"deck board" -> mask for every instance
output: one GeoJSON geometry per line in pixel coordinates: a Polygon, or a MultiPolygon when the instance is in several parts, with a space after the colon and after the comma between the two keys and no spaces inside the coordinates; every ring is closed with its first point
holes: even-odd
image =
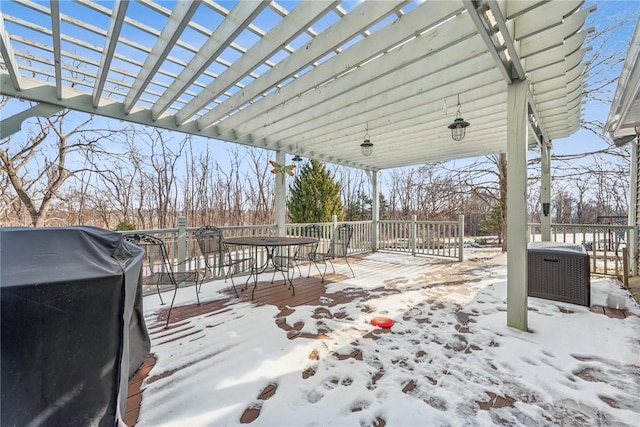
{"type": "Polygon", "coordinates": [[[126,406],[124,422],[129,427],[135,426],[139,415],[140,406],[142,401],[142,389],[141,387],[144,381],[148,376],[154,365],[155,365],[156,359],[154,355],[150,354],[145,359],[143,363],[131,379],[129,383],[128,392],[128,396],[126,406]]]}
{"type": "MultiPolygon", "coordinates": [[[[237,280],[238,299],[229,282],[222,292],[223,297],[216,300],[174,307],[169,328],[164,328],[168,308],[161,309],[156,318],[147,321],[147,326],[158,350],[164,344],[180,340],[191,341],[206,337],[206,328],[218,326],[216,316],[231,310],[234,304],[251,302],[257,306],[270,305],[277,307],[279,311],[274,320],[276,325],[285,332],[289,339],[305,338],[322,339],[329,337],[331,332],[315,325],[315,333],[301,332],[305,325],[294,316],[290,316],[298,306],[311,306],[313,311],[309,320],[313,322],[327,318],[341,318],[348,315],[339,309],[332,308],[355,301],[362,304],[362,313],[368,313],[367,301],[378,298],[382,295],[400,292],[398,285],[406,281],[401,265],[369,259],[355,259],[357,279],[376,283],[378,287],[365,289],[345,287],[337,291],[333,284],[347,280],[351,277],[329,271],[322,283],[318,274],[307,278],[303,267],[303,275],[294,277],[295,296],[283,282],[282,276],[276,276],[273,284],[270,276],[260,276],[267,279],[259,282],[252,302],[251,298],[252,283],[244,290],[244,280],[237,280]],[[206,322],[190,320],[198,315],[207,318],[206,322]],[[382,275],[386,278],[380,281],[382,275]]],[[[445,293],[450,286],[452,290],[464,283],[472,283],[478,278],[473,274],[481,263],[477,259],[462,265],[448,260],[435,261],[431,260],[428,274],[419,277],[414,285],[424,289],[435,287],[445,293]]],[[[156,359],[151,354],[130,383],[125,422],[130,427],[137,423],[140,407],[144,399],[144,386],[162,380],[187,367],[200,362],[205,359],[192,360],[177,368],[154,375],[151,371],[156,359]]],[[[620,313],[601,307],[591,307],[594,312],[614,317],[620,317],[620,313]]],[[[458,312],[459,332],[464,332],[468,320],[468,314],[458,312]]],[[[374,339],[390,331],[377,329],[362,337],[374,339]]],[[[435,310],[445,306],[433,300],[426,300],[435,310]]],[[[425,266],[418,259],[410,268],[421,269],[425,266]]],[[[363,357],[355,352],[335,357],[363,357]]],[[[246,421],[258,415],[247,412],[242,419],[246,421]]],[[[339,268],[336,262],[337,272],[348,272],[344,265],[339,268]]],[[[188,293],[194,290],[181,290],[188,293]]],[[[215,356],[210,354],[203,358],[215,356]]]]}
{"type": "MultiPolygon", "coordinates": [[[[319,275],[309,277],[296,275],[293,280],[295,291],[294,296],[288,285],[284,285],[282,275],[276,275],[273,284],[270,280],[258,282],[253,301],[257,305],[273,305],[281,309],[308,304],[335,305],[353,297],[345,293],[333,293],[329,296],[326,292],[326,287],[332,283],[344,280],[345,276],[328,271],[323,284],[319,275]],[[323,297],[325,304],[320,302],[323,297]]],[[[213,315],[229,310],[228,304],[232,302],[251,301],[251,294],[254,283],[250,282],[245,290],[243,281],[239,281],[236,285],[240,298],[236,298],[231,283],[224,291],[227,297],[222,299],[211,301],[203,301],[199,304],[193,304],[174,307],[171,314],[171,321],[168,328],[164,328],[169,308],[161,310],[154,322],[148,325],[149,333],[157,338],[161,337],[163,343],[179,340],[198,333],[187,321],[190,318],[202,315],[213,315]]],[[[154,355],[149,355],[129,383],[125,422],[127,426],[132,427],[136,424],[143,398],[142,385],[147,378],[156,361],[154,355]]],[[[206,281],[203,286],[207,286],[206,281]]]]}

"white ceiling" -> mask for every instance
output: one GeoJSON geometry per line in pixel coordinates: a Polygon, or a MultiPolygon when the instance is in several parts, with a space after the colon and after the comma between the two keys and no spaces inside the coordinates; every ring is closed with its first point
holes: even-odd
{"type": "Polygon", "coordinates": [[[4,95],[217,139],[284,151],[329,162],[375,170],[481,155],[506,150],[507,86],[513,80],[529,79],[530,141],[548,141],[569,136],[579,128],[582,104],[584,41],[589,30],[582,28],[590,10],[581,10],[583,0],[543,1],[518,0],[490,1],[461,0],[439,1],[285,1],[195,2],[109,1],[2,1],[0,20],[0,90],[4,95]],[[464,141],[453,142],[447,127],[456,116],[458,96],[462,118],[471,123],[464,141]],[[375,149],[370,157],[363,156],[360,149],[367,128],[375,149]]]}

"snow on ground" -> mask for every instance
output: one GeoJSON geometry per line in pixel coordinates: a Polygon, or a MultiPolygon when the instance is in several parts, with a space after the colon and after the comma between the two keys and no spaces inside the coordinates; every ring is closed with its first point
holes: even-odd
{"type": "MultiPolygon", "coordinates": [[[[276,323],[277,316],[284,316],[277,307],[235,301],[214,313],[191,318],[186,326],[198,331],[188,338],[171,341],[172,330],[152,336],[152,351],[158,359],[145,384],[138,426],[235,426],[252,419],[251,426],[490,426],[498,424],[536,426],[638,426],[640,418],[640,308],[613,279],[592,277],[592,304],[605,305],[608,296],[623,298],[631,315],[623,319],[611,318],[584,307],[534,298],[529,299],[529,333],[506,327],[506,267],[503,256],[456,263],[377,252],[352,262],[357,277],[328,285],[328,294],[352,288],[370,290],[372,297],[326,306],[295,306],[285,313],[288,326],[304,323],[299,333],[324,336],[317,339],[300,337],[292,339],[276,323]],[[370,326],[371,317],[387,315],[397,322],[389,331],[370,326]],[[375,264],[388,266],[376,271],[375,264]]],[[[205,285],[201,298],[206,301],[227,297],[218,291],[230,285],[219,281],[205,285]]],[[[159,308],[156,296],[145,297],[146,314],[151,324],[159,308]]],[[[176,305],[192,303],[196,298],[190,290],[179,290],[176,305]]],[[[337,265],[339,272],[347,266],[337,265]]]]}

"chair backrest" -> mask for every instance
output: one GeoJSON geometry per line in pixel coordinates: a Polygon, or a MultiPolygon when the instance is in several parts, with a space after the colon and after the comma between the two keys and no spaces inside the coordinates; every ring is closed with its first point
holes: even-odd
{"type": "Polygon", "coordinates": [[[205,264],[210,268],[216,266],[225,264],[225,256],[227,256],[227,248],[224,242],[224,236],[222,230],[214,226],[202,226],[194,233],[201,252],[205,260],[205,264]]]}
{"type": "Polygon", "coordinates": [[[329,255],[335,257],[343,257],[347,255],[350,243],[353,233],[353,226],[349,224],[339,224],[335,229],[332,236],[330,245],[329,250],[329,255]]]}
{"type": "Polygon", "coordinates": [[[320,225],[316,224],[310,224],[302,228],[301,232],[301,236],[307,237],[320,238],[322,237],[323,231],[322,233],[322,228],[320,225]]]}
{"type": "Polygon", "coordinates": [[[136,234],[127,234],[123,235],[123,239],[140,247],[145,251],[145,258],[143,261],[143,276],[151,275],[161,273],[166,273],[173,276],[173,269],[169,259],[165,245],[163,240],[151,235],[135,233],[136,234]]]}
{"type": "Polygon", "coordinates": [[[298,249],[297,256],[301,259],[307,259],[311,253],[316,252],[319,244],[319,241],[323,234],[321,226],[316,224],[311,224],[303,227],[300,232],[300,237],[309,237],[317,239],[315,243],[310,244],[306,245],[301,245],[298,249]]]}

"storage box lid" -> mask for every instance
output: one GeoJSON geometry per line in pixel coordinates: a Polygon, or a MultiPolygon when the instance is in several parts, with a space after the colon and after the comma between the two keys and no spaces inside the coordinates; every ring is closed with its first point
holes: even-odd
{"type": "Polygon", "coordinates": [[[530,242],[528,245],[528,249],[532,250],[556,250],[562,252],[574,252],[582,254],[588,254],[584,246],[580,244],[560,242],[530,242]]]}

